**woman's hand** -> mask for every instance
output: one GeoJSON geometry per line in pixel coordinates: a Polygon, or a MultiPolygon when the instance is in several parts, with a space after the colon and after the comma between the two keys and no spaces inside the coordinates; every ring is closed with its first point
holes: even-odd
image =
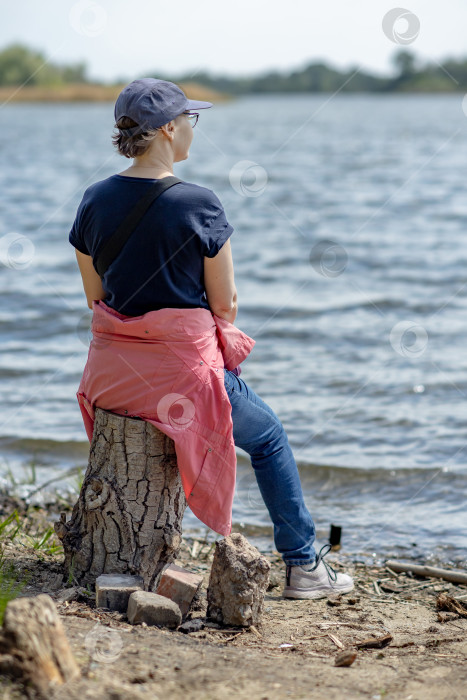
{"type": "Polygon", "coordinates": [[[92,300],[102,300],[106,297],[106,293],[103,289],[101,279],[93,266],[92,258],[90,255],[86,255],[75,249],[79,268],[82,277],[84,290],[86,295],[88,307],[92,310],[92,300]]]}
{"type": "Polygon", "coordinates": [[[212,312],[231,323],[235,321],[238,309],[237,302],[237,291],[235,286],[234,277],[233,263],[230,244],[230,239],[228,239],[214,258],[204,258],[204,280],[207,299],[212,312]]]}

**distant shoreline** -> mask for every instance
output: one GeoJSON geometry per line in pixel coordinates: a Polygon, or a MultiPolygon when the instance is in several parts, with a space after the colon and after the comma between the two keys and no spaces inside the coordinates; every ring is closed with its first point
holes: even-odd
{"type": "MultiPolygon", "coordinates": [[[[71,83],[66,85],[56,86],[0,86],[0,104],[15,102],[114,102],[126,83],[115,85],[104,85],[81,83],[71,83]]],[[[210,89],[195,83],[179,83],[181,87],[189,99],[210,101],[214,103],[228,101],[235,98],[233,96],[210,89]]]]}
{"type": "MultiPolygon", "coordinates": [[[[84,103],[115,102],[120,92],[127,83],[116,85],[105,85],[82,83],[71,83],[66,85],[56,86],[0,86],[0,105],[11,103],[51,103],[66,102],[84,103]]],[[[237,94],[223,93],[196,83],[177,83],[183,90],[189,99],[203,100],[215,103],[228,102],[242,97],[280,95],[287,97],[292,94],[307,95],[324,95],[329,93],[322,91],[306,91],[288,92],[279,90],[275,92],[249,92],[237,94]]],[[[386,92],[370,90],[359,90],[341,93],[345,95],[376,95],[380,96],[409,95],[417,96],[459,94],[458,90],[446,91],[430,90],[399,91],[390,91],[386,92]]]]}

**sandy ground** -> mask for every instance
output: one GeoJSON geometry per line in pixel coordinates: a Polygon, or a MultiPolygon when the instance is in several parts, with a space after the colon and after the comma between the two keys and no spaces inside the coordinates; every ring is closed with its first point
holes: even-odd
{"type": "MultiPolygon", "coordinates": [[[[122,614],[95,609],[93,594],[82,591],[78,600],[57,604],[71,647],[82,672],[82,679],[57,689],[50,697],[62,700],[109,699],[199,700],[233,698],[241,700],[260,700],[286,698],[343,699],[347,700],[391,698],[430,700],[467,698],[467,618],[458,617],[442,624],[438,619],[436,597],[442,590],[456,598],[467,595],[467,588],[437,579],[418,578],[405,574],[394,575],[383,567],[371,567],[353,563],[337,551],[326,557],[336,570],[346,571],[355,577],[356,589],[333,605],[325,599],[316,601],[286,600],[281,597],[285,573],[281,557],[276,554],[267,555],[272,567],[262,623],[255,629],[227,628],[214,624],[189,634],[157,627],[131,626],[122,614]],[[379,637],[389,632],[393,638],[385,648],[358,650],[355,662],[349,667],[335,667],[334,662],[338,652],[371,637],[379,637]],[[398,591],[384,591],[384,586],[391,583],[398,591]]],[[[17,543],[4,542],[4,556],[13,562],[19,574],[28,571],[32,579],[22,596],[47,592],[56,600],[62,589],[62,555],[49,555],[17,543]]],[[[205,620],[206,596],[213,546],[185,537],[177,563],[204,576],[200,594],[188,616],[205,620]]],[[[0,677],[0,698],[24,698],[21,686],[0,677]]],[[[46,512],[35,512],[34,518],[52,522],[46,512]]]]}

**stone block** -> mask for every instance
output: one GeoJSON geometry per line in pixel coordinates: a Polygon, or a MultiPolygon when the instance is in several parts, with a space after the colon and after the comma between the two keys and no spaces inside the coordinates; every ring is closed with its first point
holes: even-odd
{"type": "Polygon", "coordinates": [[[144,584],[142,576],[135,576],[120,574],[102,574],[96,580],[96,607],[102,607],[121,612],[127,612],[129,598],[133,592],[143,590],[144,584]]]}
{"type": "Polygon", "coordinates": [[[189,571],[175,564],[171,564],[163,571],[156,593],[171,599],[179,606],[183,616],[187,614],[194,597],[198,590],[203,580],[202,576],[189,571]]]}
{"type": "Polygon", "coordinates": [[[127,617],[130,623],[133,624],[144,622],[148,625],[155,625],[164,626],[172,628],[178,627],[182,620],[182,615],[179,606],[173,601],[166,597],[156,593],[139,590],[131,594],[128,604],[127,617]]]}

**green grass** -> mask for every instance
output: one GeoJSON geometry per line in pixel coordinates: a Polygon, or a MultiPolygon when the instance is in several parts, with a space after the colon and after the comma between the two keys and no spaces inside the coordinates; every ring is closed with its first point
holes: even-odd
{"type": "Polygon", "coordinates": [[[17,597],[28,582],[29,577],[27,576],[19,580],[13,564],[6,561],[4,550],[2,544],[8,539],[12,541],[20,534],[23,526],[19,517],[16,509],[0,523],[0,623],[3,623],[3,617],[5,609],[9,601],[17,597]]]}
{"type": "Polygon", "coordinates": [[[7,537],[13,541],[18,533],[22,527],[22,524],[19,517],[18,511],[15,509],[7,518],[0,523],[0,542],[7,537]],[[10,532],[9,530],[10,526],[13,522],[17,525],[15,529],[14,525],[10,532]]]}
{"type": "Polygon", "coordinates": [[[48,541],[55,534],[54,527],[49,527],[44,533],[40,533],[34,536],[29,535],[25,535],[30,544],[35,550],[39,551],[39,550],[51,555],[63,553],[63,547],[53,542],[48,541]]]}
{"type": "Polygon", "coordinates": [[[36,484],[37,482],[36,462],[33,457],[27,465],[23,467],[23,476],[19,479],[14,475],[10,465],[4,460],[7,464],[6,470],[4,474],[5,477],[10,483],[13,488],[23,485],[29,485],[36,484]]]}
{"type": "Polygon", "coordinates": [[[2,557],[0,563],[0,623],[3,623],[4,612],[8,603],[17,597],[29,580],[28,576],[19,581],[17,579],[17,574],[12,563],[7,564],[2,557]]]}
{"type": "MultiPolygon", "coordinates": [[[[7,545],[13,541],[16,547],[32,548],[38,560],[44,560],[44,556],[55,556],[63,554],[63,548],[52,526],[36,520],[33,512],[37,507],[26,502],[26,511],[20,515],[17,508],[7,516],[0,520],[0,625],[2,624],[4,612],[9,602],[19,596],[24,588],[28,583],[32,574],[26,571],[19,572],[15,562],[11,561],[18,551],[9,552],[7,545]]],[[[19,487],[26,485],[37,485],[36,489],[32,491],[30,496],[58,478],[75,477],[75,482],[72,487],[79,493],[84,479],[85,469],[81,467],[76,467],[44,484],[37,484],[37,461],[33,458],[23,469],[22,473],[12,469],[10,465],[4,460],[6,468],[1,470],[8,483],[8,490],[11,494],[19,487]]],[[[57,503],[62,502],[66,505],[71,505],[57,494],[57,503]]],[[[69,577],[73,582],[73,566],[69,577]]]]}
{"type": "Polygon", "coordinates": [[[43,559],[42,553],[54,556],[63,553],[63,547],[57,543],[54,528],[50,526],[43,530],[33,533],[29,533],[31,523],[21,519],[16,508],[10,515],[0,521],[0,624],[2,623],[4,611],[9,601],[17,597],[30,579],[30,575],[18,577],[18,573],[13,563],[6,561],[5,544],[9,541],[21,546],[30,546],[35,550],[39,559],[43,559]]]}
{"type": "Polygon", "coordinates": [[[29,533],[25,525],[20,518],[16,508],[7,518],[0,522],[0,546],[7,538],[11,541],[18,537],[18,544],[30,546],[38,552],[43,552],[50,555],[54,555],[63,553],[63,547],[55,541],[50,539],[56,534],[54,529],[51,525],[44,531],[32,534],[29,533]]]}

